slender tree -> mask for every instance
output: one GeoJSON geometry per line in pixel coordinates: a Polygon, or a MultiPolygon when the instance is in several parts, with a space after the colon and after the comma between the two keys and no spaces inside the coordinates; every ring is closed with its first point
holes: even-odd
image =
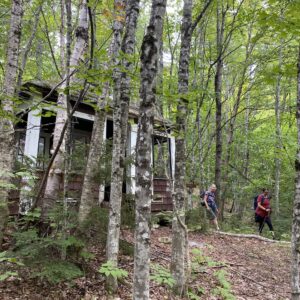
{"type": "Polygon", "coordinates": [[[136,155],[136,218],[135,233],[134,274],[133,299],[138,300],[149,299],[149,280],[150,258],[150,234],[152,190],[152,172],[151,168],[152,150],[152,142],[153,126],[156,96],[156,78],[158,69],[159,49],[159,42],[162,36],[158,36],[157,28],[158,24],[164,19],[166,4],[166,0],[153,0],[152,3],[151,15],[148,27],[142,43],[141,52],[141,82],[140,93],[141,101],[139,110],[140,114],[138,128],[136,155]]]}
{"type": "Polygon", "coordinates": [[[292,300],[300,300],[300,277],[299,275],[300,251],[299,247],[300,243],[300,43],[299,48],[297,70],[297,103],[296,101],[297,110],[296,114],[298,138],[298,144],[297,157],[295,162],[296,180],[294,204],[293,214],[292,233],[292,294],[292,300]]]}
{"type": "Polygon", "coordinates": [[[3,234],[7,222],[8,212],[8,194],[10,186],[10,179],[13,171],[14,159],[14,126],[13,122],[14,114],[14,99],[18,68],[19,51],[22,27],[23,5],[23,0],[13,0],[11,12],[10,27],[8,35],[8,42],[6,58],[6,66],[5,70],[3,92],[1,96],[1,106],[2,116],[0,120],[0,247],[2,246],[3,234]]]}
{"type": "Polygon", "coordinates": [[[20,89],[22,82],[23,75],[26,65],[29,53],[32,47],[32,44],[35,38],[39,22],[40,16],[42,9],[42,5],[43,4],[39,5],[34,13],[34,21],[30,38],[28,40],[24,50],[23,50],[21,62],[21,65],[19,69],[18,78],[18,84],[17,82],[18,89],[20,89]]]}
{"type": "Polygon", "coordinates": [[[279,215],[279,199],[280,185],[281,169],[282,161],[280,157],[282,149],[282,144],[281,121],[281,109],[280,104],[281,92],[282,76],[281,71],[282,73],[282,46],[283,40],[279,47],[278,59],[278,63],[279,73],[277,77],[275,96],[275,111],[276,127],[275,132],[276,136],[275,149],[275,185],[274,189],[275,207],[275,216],[278,217],[279,215]]]}
{"type": "Polygon", "coordinates": [[[224,202],[221,203],[220,199],[221,191],[221,183],[222,151],[222,91],[222,86],[223,58],[222,54],[225,24],[225,14],[223,0],[217,0],[217,42],[216,40],[217,48],[217,53],[216,68],[214,84],[215,84],[215,93],[216,115],[215,119],[216,121],[216,141],[215,164],[215,183],[217,187],[216,198],[219,203],[221,210],[221,215],[223,212],[224,202]]]}
{"type": "MultiPolygon", "coordinates": [[[[125,166],[125,156],[127,141],[129,102],[130,104],[130,78],[129,73],[132,68],[132,64],[128,58],[134,53],[136,28],[137,28],[137,21],[139,13],[139,0],[131,0],[127,2],[126,13],[126,22],[125,33],[122,41],[121,50],[122,54],[124,57],[121,61],[120,68],[122,64],[125,71],[121,72],[119,69],[115,74],[114,83],[115,81],[114,92],[114,110],[113,115],[114,129],[112,165],[111,178],[110,208],[109,217],[109,221],[107,241],[107,259],[117,264],[117,261],[119,249],[119,233],[121,218],[121,208],[122,194],[123,178],[125,166]]],[[[111,289],[116,290],[117,282],[112,276],[107,279],[111,289]]]]}
{"type": "MultiPolygon", "coordinates": [[[[59,192],[63,177],[64,156],[65,144],[63,143],[60,147],[59,151],[55,158],[50,170],[45,189],[44,197],[42,205],[42,212],[43,216],[47,215],[49,209],[53,208],[55,202],[59,197],[59,192]]],[[[83,55],[86,50],[88,38],[88,24],[87,1],[83,0],[80,7],[78,25],[75,34],[76,38],[70,60],[70,70],[69,74],[71,74],[75,67],[77,67],[83,55]]],[[[58,110],[57,108],[56,122],[54,132],[53,149],[55,149],[59,140],[65,123],[67,119],[67,98],[65,92],[60,92],[58,97],[57,104],[58,110]]],[[[62,85],[62,91],[66,86],[66,81],[62,85]]],[[[72,84],[72,78],[69,83],[72,84]]]]}
{"type": "Polygon", "coordinates": [[[171,268],[172,274],[176,282],[175,286],[175,290],[178,294],[182,294],[184,290],[186,278],[185,273],[185,256],[187,249],[187,230],[185,224],[185,198],[186,188],[185,184],[186,168],[186,143],[185,139],[186,131],[186,121],[188,113],[188,100],[187,96],[189,89],[189,72],[190,56],[192,35],[195,28],[202,18],[207,9],[212,2],[212,0],[206,1],[203,9],[194,22],[192,22],[192,16],[193,0],[184,0],[183,15],[181,29],[181,43],[178,73],[178,92],[180,96],[177,107],[177,116],[176,118],[177,128],[175,166],[175,174],[173,207],[174,215],[172,225],[172,255],[171,268]]]}

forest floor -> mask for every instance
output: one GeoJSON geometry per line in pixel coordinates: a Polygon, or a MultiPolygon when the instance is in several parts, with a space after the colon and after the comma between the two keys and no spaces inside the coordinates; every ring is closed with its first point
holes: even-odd
{"type": "MultiPolygon", "coordinates": [[[[193,262],[194,272],[189,284],[190,287],[199,298],[192,296],[188,299],[214,300],[221,299],[229,300],[234,299],[240,300],[244,299],[263,300],[281,300],[290,299],[290,247],[286,244],[265,242],[260,240],[221,235],[217,233],[202,234],[195,232],[189,232],[189,239],[191,258],[193,262]]],[[[105,278],[96,271],[105,259],[104,248],[92,247],[91,251],[95,254],[95,258],[90,262],[86,272],[86,276],[75,280],[71,283],[64,283],[54,286],[22,276],[10,279],[0,283],[0,299],[23,299],[37,300],[44,299],[61,299],[84,300],[109,299],[105,291],[105,278]]],[[[171,234],[171,229],[167,227],[162,227],[152,231],[152,240],[151,257],[152,263],[159,264],[168,268],[171,256],[171,245],[169,241],[171,234]]],[[[120,255],[120,268],[126,269],[129,273],[128,278],[121,283],[119,289],[119,299],[124,300],[131,299],[133,267],[133,257],[128,255],[120,255]]],[[[180,299],[170,295],[169,289],[160,285],[154,281],[151,281],[151,300],[172,299],[180,299]]],[[[133,233],[128,230],[122,232],[122,238],[133,244],[133,233]]]]}

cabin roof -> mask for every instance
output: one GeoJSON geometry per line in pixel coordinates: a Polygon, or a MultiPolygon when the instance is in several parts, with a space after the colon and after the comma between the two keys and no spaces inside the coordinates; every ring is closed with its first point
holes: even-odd
{"type": "MultiPolygon", "coordinates": [[[[22,107],[22,111],[30,109],[33,105],[37,105],[37,101],[32,101],[32,95],[35,94],[39,95],[44,98],[47,97],[43,103],[53,103],[57,101],[59,88],[57,85],[44,81],[32,80],[24,83],[19,94],[20,98],[29,102],[22,107]]],[[[94,115],[94,110],[93,105],[95,105],[99,98],[95,93],[88,92],[86,96],[84,101],[80,104],[79,111],[83,110],[87,113],[94,115]]],[[[156,113],[154,118],[155,128],[163,130],[172,128],[174,126],[170,120],[163,118],[156,113]]],[[[129,117],[137,122],[139,115],[139,108],[138,103],[131,103],[129,109],[129,117]]],[[[109,114],[113,114],[112,113],[113,108],[112,101],[107,105],[102,108],[107,110],[109,114]]],[[[74,93],[76,94],[71,95],[71,101],[75,102],[77,99],[79,93],[74,93]]]]}

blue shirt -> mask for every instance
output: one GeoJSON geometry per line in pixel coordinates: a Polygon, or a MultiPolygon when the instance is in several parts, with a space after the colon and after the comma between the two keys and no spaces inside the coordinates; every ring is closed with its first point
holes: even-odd
{"type": "Polygon", "coordinates": [[[209,191],[206,191],[205,194],[205,196],[207,196],[206,200],[208,205],[209,206],[211,207],[216,206],[215,199],[215,194],[209,191]]]}

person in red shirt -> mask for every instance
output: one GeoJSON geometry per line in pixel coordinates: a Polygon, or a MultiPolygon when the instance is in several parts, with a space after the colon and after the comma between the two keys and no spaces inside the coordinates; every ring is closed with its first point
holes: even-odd
{"type": "Polygon", "coordinates": [[[269,193],[268,189],[265,189],[263,193],[258,197],[257,202],[257,207],[255,212],[256,214],[256,220],[259,224],[259,234],[261,234],[265,223],[268,225],[270,230],[273,237],[274,239],[274,232],[272,224],[270,217],[271,210],[269,193]]]}

